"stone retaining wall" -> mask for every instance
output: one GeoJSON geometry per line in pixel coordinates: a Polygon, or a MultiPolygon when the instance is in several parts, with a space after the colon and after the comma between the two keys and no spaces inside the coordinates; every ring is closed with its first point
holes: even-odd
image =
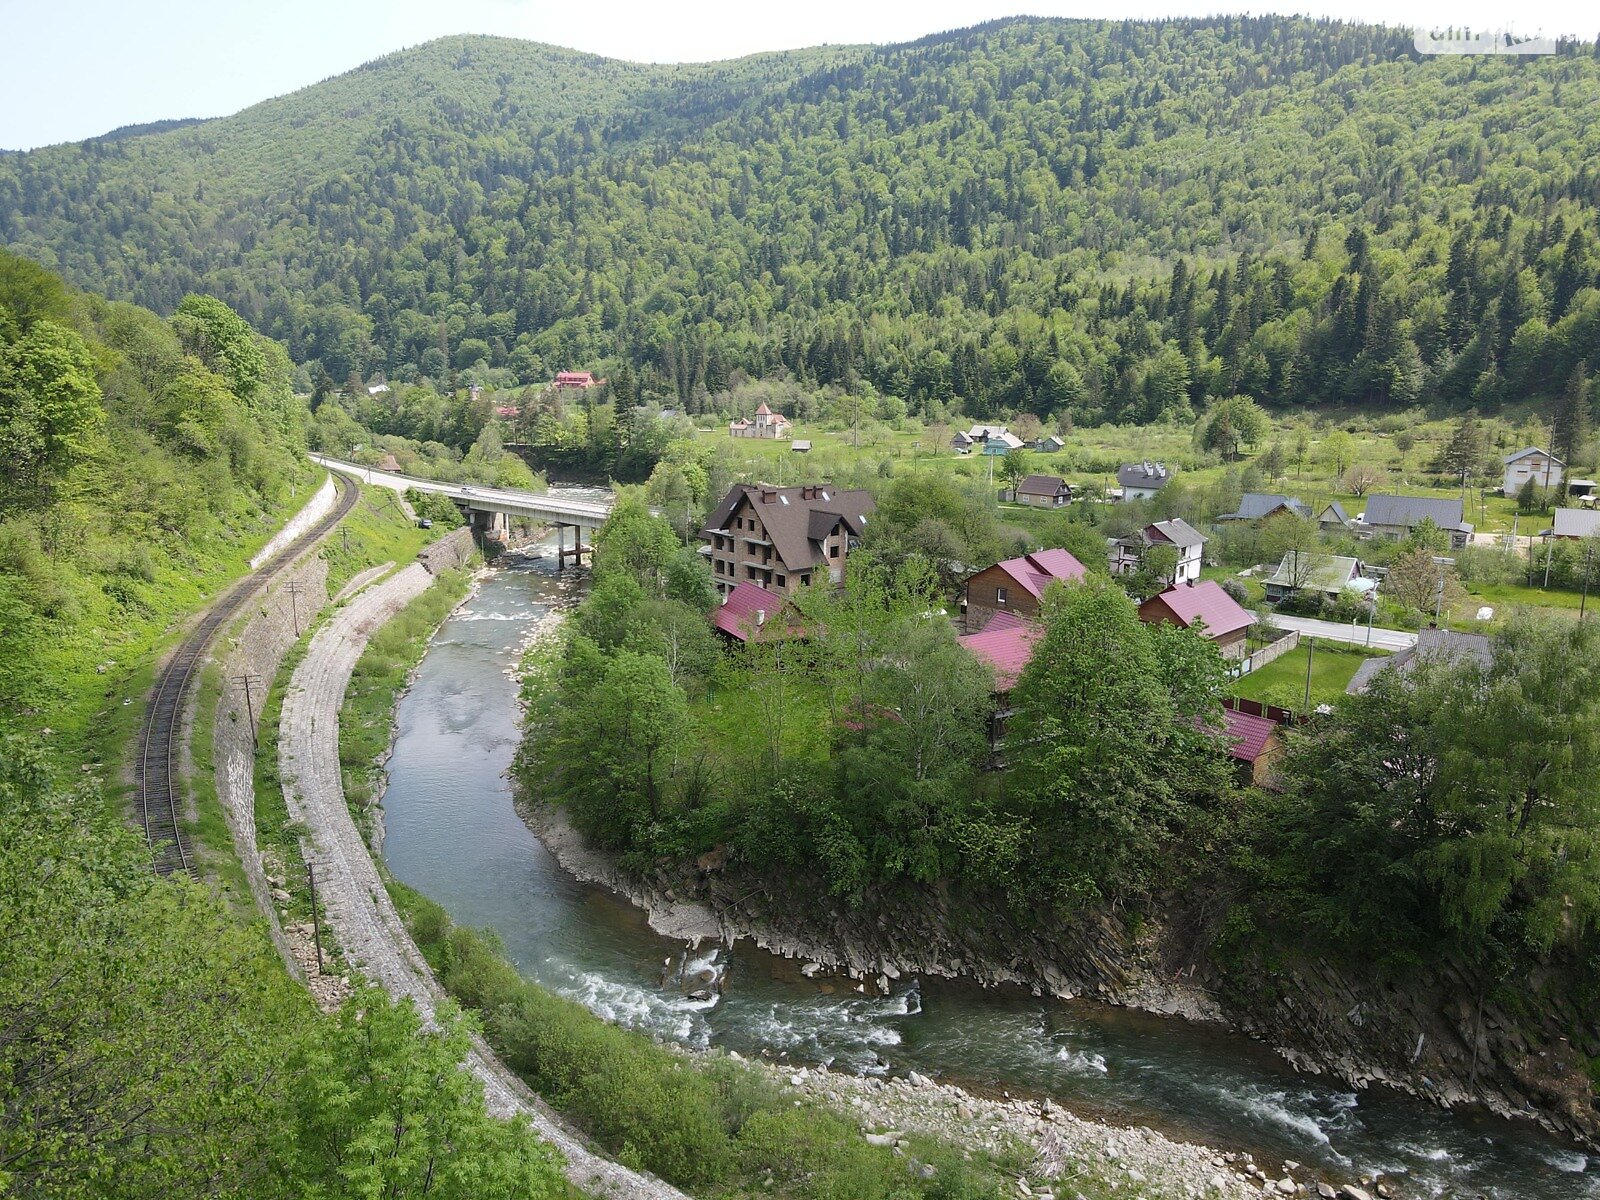
{"type": "Polygon", "coordinates": [[[437,575],[443,570],[461,567],[467,562],[476,548],[471,528],[464,526],[453,531],[423,549],[418,555],[418,559],[431,575],[437,575]]]}
{"type": "Polygon", "coordinates": [[[269,560],[307,532],[334,507],[337,491],[332,475],[326,475],[322,485],[305,506],[269,540],[267,544],[251,559],[249,564],[252,570],[269,560]]]}

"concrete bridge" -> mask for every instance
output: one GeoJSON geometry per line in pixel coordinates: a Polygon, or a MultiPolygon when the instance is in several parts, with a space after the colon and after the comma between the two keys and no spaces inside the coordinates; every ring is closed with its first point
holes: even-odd
{"type": "Polygon", "coordinates": [[[609,516],[612,506],[609,501],[583,501],[525,491],[421,479],[312,453],[307,457],[324,467],[342,470],[372,486],[383,486],[401,493],[409,489],[449,496],[463,512],[474,529],[490,535],[507,530],[511,518],[520,518],[553,526],[557,532],[559,566],[565,566],[568,558],[581,565],[583,554],[592,553],[592,545],[584,545],[583,532],[597,530],[609,516]],[[566,530],[573,529],[573,546],[566,546],[566,530]]]}

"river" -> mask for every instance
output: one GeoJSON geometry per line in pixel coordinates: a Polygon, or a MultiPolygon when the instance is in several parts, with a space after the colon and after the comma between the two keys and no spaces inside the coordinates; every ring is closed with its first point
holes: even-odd
{"type": "Polygon", "coordinates": [[[557,580],[552,554],[488,573],[476,595],[441,627],[397,711],[397,736],[384,803],[384,857],[396,876],[442,904],[459,924],[494,930],[522,973],[618,1023],[700,1047],[711,1045],[870,1072],[913,1070],[983,1090],[1049,1097],[1085,1116],[1150,1127],[1219,1147],[1249,1150],[1265,1163],[1294,1159],[1344,1179],[1375,1172],[1404,1180],[1404,1195],[1572,1200],[1600,1198],[1600,1161],[1543,1137],[1536,1129],[1478,1115],[1452,1114],[1398,1095],[1355,1092],[1296,1074],[1257,1043],[1209,1029],[1086,1001],[1061,1002],[941,980],[901,980],[888,998],[868,998],[800,977],[795,965],[747,944],[685,957],[685,947],[654,934],[634,907],[565,873],[517,815],[505,773],[518,743],[515,667],[534,624],[572,582],[557,580]],[[692,987],[661,985],[666,963],[677,973],[726,972],[728,988],[720,1000],[691,999],[692,987]]]}

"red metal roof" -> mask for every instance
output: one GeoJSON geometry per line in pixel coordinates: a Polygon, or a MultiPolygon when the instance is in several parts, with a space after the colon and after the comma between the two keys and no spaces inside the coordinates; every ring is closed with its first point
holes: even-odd
{"type": "Polygon", "coordinates": [[[1009,691],[1016,683],[1031,657],[1034,645],[1043,633],[1042,628],[1010,613],[997,613],[979,633],[961,636],[958,640],[968,651],[994,668],[999,691],[1009,691]]]}
{"type": "Polygon", "coordinates": [[[1161,619],[1163,612],[1187,629],[1198,621],[1204,621],[1207,638],[1212,639],[1223,637],[1254,624],[1254,617],[1229,596],[1215,580],[1207,580],[1197,583],[1174,586],[1143,603],[1139,611],[1141,620],[1149,622],[1161,619]]]}
{"type": "Polygon", "coordinates": [[[1232,757],[1253,764],[1265,749],[1269,739],[1277,727],[1276,723],[1266,718],[1228,709],[1223,712],[1227,734],[1231,742],[1229,752],[1232,757]]]}
{"type": "MultiPolygon", "coordinates": [[[[746,581],[738,583],[712,615],[712,622],[715,628],[745,642],[752,633],[764,629],[766,625],[779,618],[788,602],[786,598],[769,591],[754,583],[746,581]]],[[[785,628],[789,631],[792,627],[785,614],[785,628]]]]}
{"type": "Polygon", "coordinates": [[[1048,549],[996,564],[1035,598],[1040,598],[1050,582],[1082,580],[1086,569],[1072,554],[1063,549],[1048,549]]]}
{"type": "Polygon", "coordinates": [[[756,411],[756,415],[772,415],[770,409],[764,401],[756,411]]]}

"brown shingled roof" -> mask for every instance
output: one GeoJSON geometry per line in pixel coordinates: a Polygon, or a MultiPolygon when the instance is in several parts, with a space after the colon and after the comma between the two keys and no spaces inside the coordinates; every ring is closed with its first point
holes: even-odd
{"type": "Polygon", "coordinates": [[[702,534],[706,536],[725,528],[730,518],[745,500],[755,508],[784,566],[791,572],[815,567],[825,561],[820,544],[842,521],[849,532],[858,536],[864,531],[867,517],[876,505],[870,492],[862,489],[837,490],[828,485],[803,485],[783,488],[748,484],[736,484],[712,513],[702,534]]]}

